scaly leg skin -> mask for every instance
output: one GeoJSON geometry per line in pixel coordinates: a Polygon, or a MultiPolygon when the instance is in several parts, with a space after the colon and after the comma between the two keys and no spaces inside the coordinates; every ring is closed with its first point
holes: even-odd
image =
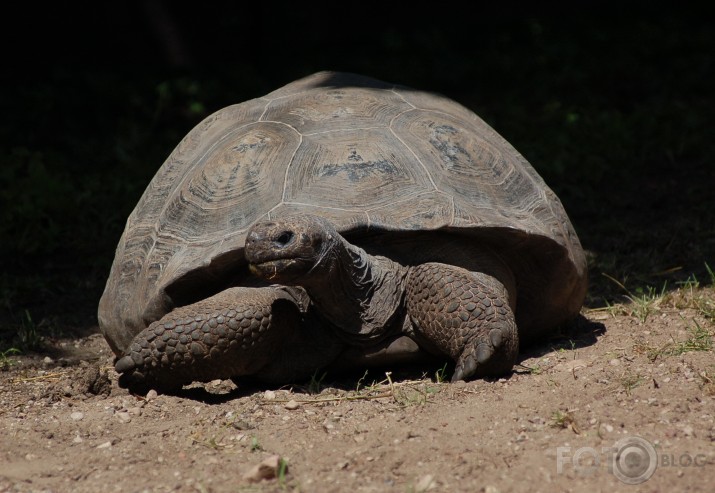
{"type": "Polygon", "coordinates": [[[194,304],[177,308],[139,333],[125,353],[116,363],[115,368],[120,374],[119,385],[139,392],[150,389],[167,390],[178,388],[193,381],[204,381],[256,374],[275,357],[276,346],[283,346],[283,338],[290,340],[299,327],[301,315],[297,300],[284,290],[270,287],[266,288],[232,288],[194,304]]]}
{"type": "Polygon", "coordinates": [[[470,271],[454,266],[437,263],[426,263],[411,268],[406,289],[406,300],[407,310],[415,328],[416,335],[426,340],[426,345],[453,358],[457,362],[452,381],[466,380],[478,377],[503,375],[511,370],[518,356],[518,335],[513,313],[509,305],[507,290],[498,280],[484,273],[470,271]]]}

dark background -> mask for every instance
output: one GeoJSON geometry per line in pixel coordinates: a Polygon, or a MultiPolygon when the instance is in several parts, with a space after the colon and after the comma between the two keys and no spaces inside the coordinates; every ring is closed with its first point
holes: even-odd
{"type": "Polygon", "coordinates": [[[16,337],[31,328],[47,339],[96,330],[96,308],[125,220],[156,170],[185,133],[215,110],[268,92],[295,79],[325,69],[351,71],[447,95],[474,110],[525,155],[562,200],[590,257],[591,283],[588,305],[594,307],[623,300],[622,296],[674,288],[685,280],[713,283],[706,264],[715,269],[715,140],[713,121],[715,113],[715,19],[710,9],[686,2],[570,2],[569,7],[553,4],[474,3],[470,13],[458,4],[335,3],[312,7],[296,2],[153,2],[29,3],[22,12],[4,15],[1,43],[3,48],[0,113],[0,349],[25,344],[16,337]]]}

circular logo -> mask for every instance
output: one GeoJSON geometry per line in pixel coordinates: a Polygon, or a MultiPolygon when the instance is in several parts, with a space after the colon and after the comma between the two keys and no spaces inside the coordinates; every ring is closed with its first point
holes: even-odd
{"type": "Polygon", "coordinates": [[[652,444],[643,438],[637,437],[625,437],[614,444],[615,453],[613,456],[613,473],[621,482],[633,485],[642,483],[648,480],[654,473],[656,469],[658,460],[657,454],[652,444]]]}

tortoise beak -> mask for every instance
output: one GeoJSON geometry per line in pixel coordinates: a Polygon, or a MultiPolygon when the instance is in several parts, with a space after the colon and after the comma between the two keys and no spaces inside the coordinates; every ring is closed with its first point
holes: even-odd
{"type": "Polygon", "coordinates": [[[246,259],[252,264],[257,264],[272,260],[295,256],[294,251],[296,234],[289,228],[270,222],[256,224],[249,232],[245,242],[245,251],[246,259]]]}
{"type": "Polygon", "coordinates": [[[269,280],[279,280],[282,274],[290,270],[290,267],[297,263],[292,259],[282,259],[255,264],[253,263],[249,263],[249,270],[254,276],[269,280]]]}
{"type": "Polygon", "coordinates": [[[285,224],[279,224],[272,222],[257,223],[248,233],[245,244],[245,257],[249,264],[249,271],[256,276],[273,282],[285,282],[308,270],[310,261],[306,259],[313,253],[298,241],[299,234],[285,224]]]}
{"type": "Polygon", "coordinates": [[[254,223],[246,235],[244,255],[253,274],[264,279],[289,284],[307,282],[306,277],[325,255],[326,250],[331,244],[325,242],[338,236],[330,225],[320,218],[306,215],[254,223]]]}

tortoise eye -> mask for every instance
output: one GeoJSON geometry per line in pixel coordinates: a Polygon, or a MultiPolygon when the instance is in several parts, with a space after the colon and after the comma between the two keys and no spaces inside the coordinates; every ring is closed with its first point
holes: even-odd
{"type": "Polygon", "coordinates": [[[275,241],[282,246],[286,245],[292,241],[294,237],[294,233],[290,231],[283,231],[276,239],[275,241]]]}

